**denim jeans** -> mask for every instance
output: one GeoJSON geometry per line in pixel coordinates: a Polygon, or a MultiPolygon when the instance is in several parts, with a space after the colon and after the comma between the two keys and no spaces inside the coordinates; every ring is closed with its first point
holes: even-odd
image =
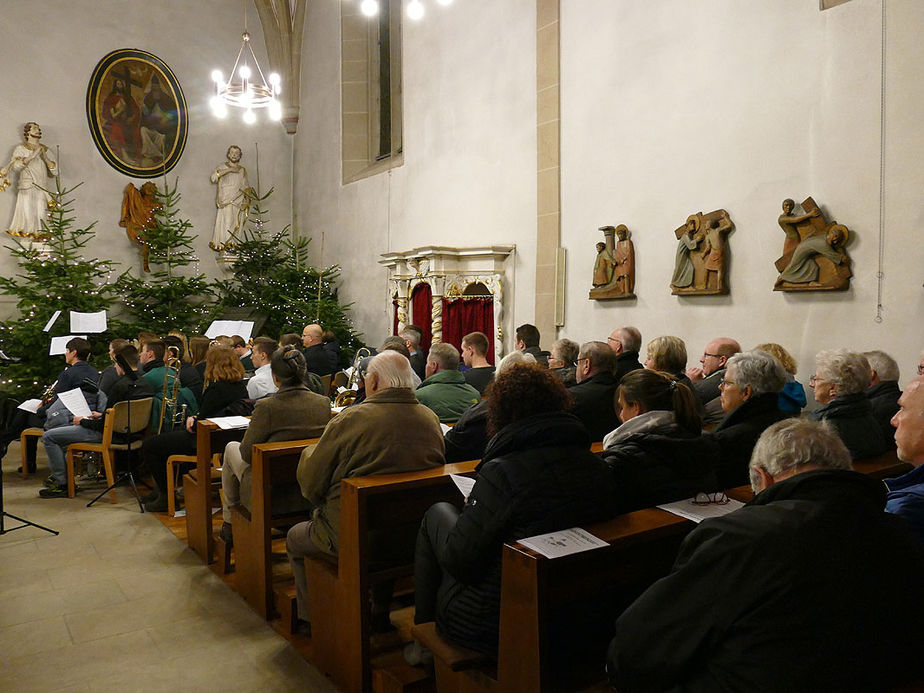
{"type": "Polygon", "coordinates": [[[45,432],[40,440],[45,448],[49,461],[49,465],[54,479],[59,486],[63,486],[67,484],[66,463],[66,449],[69,444],[79,442],[98,442],[102,440],[102,433],[80,426],[71,425],[54,428],[45,432]]]}

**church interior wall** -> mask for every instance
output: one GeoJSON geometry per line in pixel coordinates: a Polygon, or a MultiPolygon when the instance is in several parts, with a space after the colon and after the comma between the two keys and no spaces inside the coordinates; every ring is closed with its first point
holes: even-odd
{"type": "MultiPolygon", "coordinates": [[[[213,278],[222,274],[208,245],[215,221],[215,188],[208,176],[224,158],[228,145],[237,144],[243,149],[243,161],[252,185],[257,186],[256,142],[259,146],[261,189],[276,188],[269,205],[274,228],[280,228],[291,221],[292,140],[277,123],[267,123],[262,113],[256,125],[248,126],[233,112],[224,121],[214,118],[207,103],[215,87],[209,74],[217,67],[227,74],[239,49],[242,21],[241,6],[221,0],[160,0],[154,3],[137,0],[123,0],[119,3],[58,0],[4,0],[0,28],[8,63],[0,77],[5,102],[0,121],[0,153],[5,167],[27,121],[38,121],[43,131],[42,142],[53,150],[60,145],[60,168],[63,186],[83,185],[74,192],[74,209],[79,226],[98,220],[95,239],[89,244],[88,251],[117,261],[116,274],[129,267],[140,274],[140,254],[118,224],[124,187],[131,181],[139,188],[144,180],[132,179],[109,166],[97,151],[88,127],[85,108],[87,86],[97,62],[112,50],[129,47],[149,51],[164,61],[176,74],[186,97],[189,120],[188,142],[178,165],[166,175],[171,186],[179,178],[180,216],[192,221],[201,271],[213,278]]],[[[263,38],[255,8],[249,7],[248,25],[259,61],[265,66],[263,38]]],[[[15,202],[15,177],[12,186],[0,195],[0,224],[7,229],[15,202]]],[[[15,272],[16,260],[6,249],[0,250],[0,272],[7,276],[15,272]]],[[[0,297],[0,313],[7,316],[15,311],[9,297],[0,297]]],[[[5,246],[13,240],[0,230],[5,246]]]]}
{"type": "Polygon", "coordinates": [[[710,339],[725,335],[738,338],[745,347],[767,340],[784,344],[798,360],[803,381],[813,372],[815,352],[825,348],[884,349],[900,362],[903,382],[912,377],[922,343],[924,251],[919,239],[923,213],[920,117],[924,95],[918,85],[923,54],[917,37],[924,22],[924,5],[908,0],[887,2],[883,319],[876,323],[879,246],[881,3],[877,0],[855,0],[823,13],[813,1],[779,0],[769,3],[668,0],[644,3],[591,0],[562,4],[562,245],[568,249],[566,312],[562,334],[578,341],[604,338],[616,325],[636,324],[646,340],[663,333],[684,337],[692,366],[710,339]],[[772,291],[784,236],[777,222],[782,200],[791,196],[798,203],[810,195],[832,219],[848,226],[857,235],[848,247],[854,275],[848,292],[793,294],[772,291]],[[730,236],[730,296],[673,297],[669,289],[677,242],[673,233],[691,213],[726,208],[737,228],[730,236]],[[626,223],[635,242],[637,300],[587,301],[601,225],[626,223]]]}

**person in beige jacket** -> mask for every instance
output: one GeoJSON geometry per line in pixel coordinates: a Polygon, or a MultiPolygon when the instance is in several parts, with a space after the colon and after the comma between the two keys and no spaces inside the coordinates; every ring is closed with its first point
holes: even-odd
{"type": "Polygon", "coordinates": [[[365,380],[367,397],[363,403],[343,411],[329,423],[316,447],[303,453],[296,473],[303,495],[314,507],[311,520],[297,524],[287,534],[287,554],[295,577],[300,631],[305,631],[310,623],[304,561],[305,557],[322,553],[336,557],[338,551],[340,504],[340,481],[345,478],[423,470],[444,464],[444,442],[438,419],[432,410],[418,403],[412,388],[412,373],[408,360],[396,351],[383,351],[370,361],[365,380]]]}

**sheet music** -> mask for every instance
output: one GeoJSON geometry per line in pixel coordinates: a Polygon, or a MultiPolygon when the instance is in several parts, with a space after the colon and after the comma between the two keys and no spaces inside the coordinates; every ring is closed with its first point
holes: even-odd
{"type": "Polygon", "coordinates": [[[225,417],[212,417],[206,420],[213,422],[221,429],[225,430],[247,428],[250,422],[249,418],[242,416],[229,416],[225,417]]]}
{"type": "Polygon", "coordinates": [[[67,342],[76,337],[86,339],[86,335],[65,335],[67,336],[53,337],[50,344],[49,351],[49,356],[60,355],[64,355],[66,352],[66,346],[67,342]]]}
{"type": "Polygon", "coordinates": [[[254,321],[217,320],[212,322],[204,335],[212,339],[225,334],[227,336],[239,335],[246,341],[250,340],[254,325],[254,321]]]}
{"type": "Polygon", "coordinates": [[[465,500],[467,501],[475,484],[476,479],[456,474],[451,474],[450,477],[462,494],[465,500]]]}
{"type": "Polygon", "coordinates": [[[65,392],[59,393],[58,396],[61,401],[74,416],[88,417],[92,414],[83,392],[79,387],[65,392]]]}
{"type": "Polygon", "coordinates": [[[99,333],[107,331],[107,314],[105,310],[92,313],[87,313],[70,311],[70,331],[75,332],[99,333]]]}
{"type": "Polygon", "coordinates": [[[61,314],[61,310],[56,310],[46,324],[43,329],[44,332],[48,332],[61,314]]]}
{"type": "Polygon", "coordinates": [[[334,414],[338,414],[348,407],[344,406],[333,406],[332,405],[331,410],[334,414]]]}
{"type": "Polygon", "coordinates": [[[25,401],[16,408],[18,409],[33,413],[36,413],[41,404],[41,399],[30,399],[25,401]]]}
{"type": "Polygon", "coordinates": [[[444,436],[452,427],[444,423],[440,423],[440,427],[442,432],[444,436]]]}
{"type": "Polygon", "coordinates": [[[594,549],[608,546],[607,542],[600,539],[581,528],[577,527],[569,529],[519,540],[519,543],[548,558],[555,558],[594,549]]]}
{"type": "Polygon", "coordinates": [[[698,523],[705,519],[720,517],[740,508],[744,505],[742,502],[732,499],[728,499],[728,503],[724,504],[719,504],[711,503],[703,505],[693,504],[692,499],[688,499],[671,503],[659,505],[656,507],[666,511],[693,521],[698,523]]]}

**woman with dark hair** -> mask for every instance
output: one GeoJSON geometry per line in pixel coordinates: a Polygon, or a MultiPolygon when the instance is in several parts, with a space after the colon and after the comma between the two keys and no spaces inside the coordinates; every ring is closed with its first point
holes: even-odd
{"type": "MultiPolygon", "coordinates": [[[[230,405],[247,399],[247,391],[243,380],[245,372],[239,358],[230,347],[214,346],[207,351],[204,389],[198,415],[199,418],[225,415],[230,405]]],[[[156,490],[144,498],[146,511],[163,512],[167,510],[168,500],[166,496],[167,478],[166,461],[172,455],[194,455],[196,451],[195,423],[198,417],[188,417],[184,428],[160,434],[146,440],[142,446],[142,454],[146,465],[157,486],[156,490]]]]}
{"type": "Polygon", "coordinates": [[[674,381],[669,373],[644,369],[632,371],[624,376],[617,390],[615,406],[621,425],[604,438],[603,459],[613,472],[618,512],[625,512],[694,496],[698,492],[714,490],[717,485],[716,472],[719,456],[718,444],[713,439],[701,435],[701,421],[694,395],[686,385],[674,381]]]}
{"type": "Polygon", "coordinates": [[[241,486],[244,478],[250,475],[252,446],[258,443],[306,439],[320,437],[331,416],[330,400],[324,396],[310,391],[303,383],[306,366],[303,354],[292,345],[277,349],[269,362],[273,381],[278,389],[275,393],[257,400],[250,423],[242,441],[229,442],[225,448],[222,466],[223,522],[220,532],[222,539],[229,544],[233,543],[231,527],[231,507],[241,502],[241,486]]]}
{"type": "Polygon", "coordinates": [[[204,374],[206,363],[206,357],[211,341],[207,336],[193,336],[189,342],[189,361],[199,372],[204,380],[204,374]]]}
{"type": "MultiPolygon", "coordinates": [[[[435,503],[424,516],[418,536],[415,558],[415,623],[435,620],[442,634],[462,646],[496,655],[498,636],[502,546],[506,542],[607,519],[612,513],[612,478],[602,461],[590,452],[591,438],[583,424],[567,411],[573,401],[558,377],[536,364],[518,364],[498,376],[489,390],[488,426],[492,435],[478,468],[474,487],[461,511],[450,503],[435,503]]],[[[416,642],[405,653],[411,663],[420,662],[421,648],[416,642]]]]}

